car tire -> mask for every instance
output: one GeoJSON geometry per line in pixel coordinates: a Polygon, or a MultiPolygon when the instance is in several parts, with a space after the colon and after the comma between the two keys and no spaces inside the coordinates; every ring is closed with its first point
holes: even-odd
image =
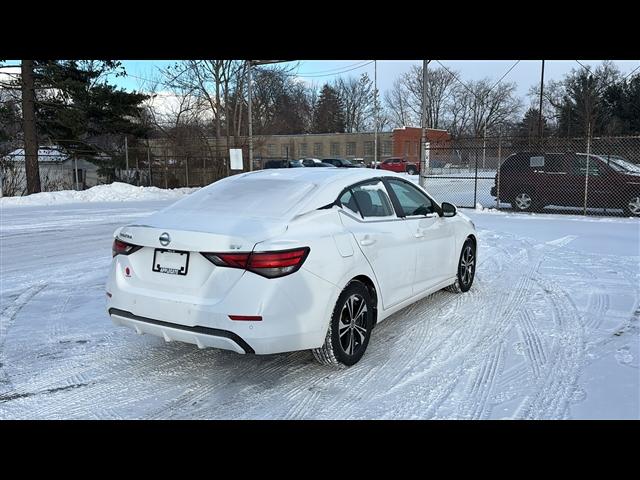
{"type": "Polygon", "coordinates": [[[368,345],[374,322],[374,312],[375,306],[368,290],[361,281],[351,281],[340,295],[335,306],[324,343],[321,347],[312,350],[313,355],[318,362],[323,365],[341,368],[353,365],[361,359],[368,345]]]}
{"type": "Polygon", "coordinates": [[[514,196],[511,202],[512,207],[515,211],[526,212],[530,212],[537,211],[541,210],[534,193],[528,189],[520,189],[514,196]]]}
{"type": "Polygon", "coordinates": [[[631,195],[622,207],[624,212],[625,216],[640,217],[640,191],[631,195]]]}
{"type": "Polygon", "coordinates": [[[455,293],[463,293],[468,291],[471,287],[475,276],[476,264],[476,247],[475,243],[471,238],[467,238],[462,247],[456,275],[456,279],[454,283],[448,287],[444,288],[448,291],[455,293]]]}
{"type": "Polygon", "coordinates": [[[408,167],[407,170],[406,170],[409,175],[415,175],[417,173],[417,169],[414,167],[408,167]]]}

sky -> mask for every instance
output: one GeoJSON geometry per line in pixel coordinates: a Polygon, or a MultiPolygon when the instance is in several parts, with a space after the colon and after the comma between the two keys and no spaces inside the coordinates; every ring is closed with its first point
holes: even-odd
{"type": "MultiPolygon", "coordinates": [[[[505,75],[503,82],[516,82],[518,95],[526,107],[537,100],[528,98],[529,89],[540,82],[541,60],[439,60],[430,63],[430,67],[440,67],[439,63],[451,70],[459,73],[458,77],[462,82],[487,78],[497,81],[505,75]]],[[[301,80],[320,84],[330,82],[339,76],[358,76],[366,71],[374,79],[374,62],[370,60],[300,60],[287,63],[301,80]]],[[[156,76],[158,71],[176,63],[177,60],[122,60],[128,77],[110,77],[112,82],[129,91],[140,90],[146,79],[156,76]]],[[[376,63],[378,88],[382,94],[392,87],[394,81],[410,69],[412,65],[421,65],[422,60],[378,60],[376,63]]],[[[582,68],[577,60],[546,60],[545,65],[545,81],[561,79],[573,69],[582,68]]],[[[614,60],[623,75],[640,72],[640,60],[614,60]]],[[[603,60],[579,60],[591,69],[597,67],[603,60]]],[[[165,95],[158,98],[159,106],[171,103],[170,95],[165,95]]],[[[19,60],[7,60],[6,65],[19,65],[19,60]]],[[[12,70],[0,69],[0,79],[4,73],[12,70]]]]}
{"type": "MultiPolygon", "coordinates": [[[[453,61],[439,60],[443,65],[449,69],[460,73],[459,78],[463,81],[490,78],[496,81],[509,71],[503,81],[516,81],[518,95],[527,103],[527,95],[531,86],[539,84],[541,72],[541,60],[457,60],[453,61]]],[[[372,79],[374,75],[374,64],[366,60],[302,60],[289,64],[297,67],[293,72],[306,81],[319,83],[330,82],[342,72],[343,76],[357,76],[366,71],[372,79]]],[[[138,89],[141,81],[138,77],[146,78],[152,76],[153,72],[173,64],[176,60],[159,61],[155,60],[126,60],[122,62],[130,77],[114,79],[118,84],[129,90],[138,89]]],[[[382,94],[391,87],[394,81],[403,73],[408,72],[412,65],[420,65],[422,60],[411,61],[403,60],[380,60],[376,62],[378,87],[382,94]]],[[[575,68],[583,68],[574,60],[546,60],[545,65],[545,80],[558,80],[575,68]]],[[[625,76],[637,68],[636,72],[640,72],[640,60],[614,61],[625,76]]],[[[581,63],[591,68],[597,67],[603,60],[580,60],[581,63]]],[[[439,67],[438,62],[432,61],[429,66],[439,67]]]]}

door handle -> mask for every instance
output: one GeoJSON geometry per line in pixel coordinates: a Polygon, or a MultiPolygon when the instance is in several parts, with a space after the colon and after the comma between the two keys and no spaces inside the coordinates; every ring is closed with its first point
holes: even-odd
{"type": "Polygon", "coordinates": [[[360,240],[360,244],[363,246],[368,246],[373,245],[376,241],[377,240],[367,237],[363,238],[365,239],[360,240]]]}

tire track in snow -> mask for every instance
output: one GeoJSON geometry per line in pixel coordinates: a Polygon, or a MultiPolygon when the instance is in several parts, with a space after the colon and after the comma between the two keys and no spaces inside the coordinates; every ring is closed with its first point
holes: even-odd
{"type": "Polygon", "coordinates": [[[503,365],[505,344],[502,340],[486,358],[484,362],[470,382],[470,388],[466,391],[465,396],[467,398],[479,399],[479,403],[471,402],[466,403],[460,411],[461,418],[476,419],[480,419],[487,418],[490,411],[487,406],[495,381],[503,365]]]}
{"type": "Polygon", "coordinates": [[[544,279],[537,277],[536,282],[549,293],[547,297],[552,308],[553,318],[557,331],[556,340],[552,346],[549,357],[549,361],[543,373],[534,383],[533,392],[525,397],[514,414],[514,418],[531,419],[539,418],[552,419],[558,419],[567,418],[570,401],[572,395],[576,388],[584,353],[582,325],[579,320],[579,315],[576,307],[569,295],[550,279],[544,279]]]}
{"type": "Polygon", "coordinates": [[[6,366],[7,362],[4,350],[4,346],[10,329],[20,311],[40,292],[47,286],[47,282],[41,281],[31,285],[10,302],[8,306],[4,308],[0,314],[0,388],[0,393],[7,392],[14,392],[12,381],[6,370],[6,366]]]}
{"type": "Polygon", "coordinates": [[[534,378],[538,378],[541,374],[544,367],[547,361],[547,356],[542,340],[533,320],[531,312],[526,308],[522,308],[518,313],[518,323],[525,346],[524,353],[534,378]]]}
{"type": "Polygon", "coordinates": [[[31,285],[14,299],[8,306],[4,308],[0,314],[0,350],[4,344],[7,334],[20,310],[36,295],[47,286],[47,282],[39,281],[31,285]]]}

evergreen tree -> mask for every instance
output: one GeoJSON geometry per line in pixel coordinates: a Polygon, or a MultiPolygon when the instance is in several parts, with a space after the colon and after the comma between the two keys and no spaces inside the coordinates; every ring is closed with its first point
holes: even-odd
{"type": "Polygon", "coordinates": [[[637,74],[629,79],[611,86],[607,90],[604,96],[604,100],[609,119],[608,133],[614,134],[631,135],[635,135],[640,134],[640,74],[637,74]]]}
{"type": "Polygon", "coordinates": [[[336,90],[326,83],[321,91],[316,108],[314,112],[313,133],[342,133],[345,131],[344,112],[342,102],[336,90]]]}

